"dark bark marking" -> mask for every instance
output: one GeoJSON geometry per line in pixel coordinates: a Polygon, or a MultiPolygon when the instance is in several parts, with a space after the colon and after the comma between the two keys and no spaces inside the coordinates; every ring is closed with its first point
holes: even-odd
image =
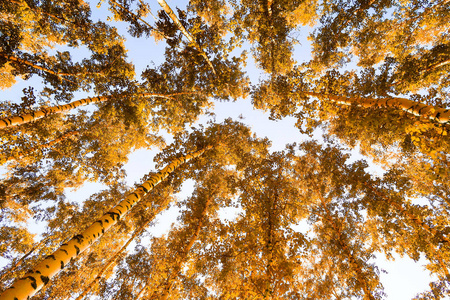
{"type": "Polygon", "coordinates": [[[76,235],[72,238],[75,239],[76,239],[78,243],[82,243],[84,238],[84,236],[79,234],[77,235],[76,235]]]}
{"type": "Polygon", "coordinates": [[[148,193],[149,190],[142,185],[138,187],[142,188],[146,193],[148,193]]]}
{"type": "Polygon", "coordinates": [[[110,216],[112,220],[115,220],[115,216],[117,216],[117,220],[121,219],[120,218],[120,215],[118,213],[112,212],[110,212],[106,213],[110,216]]]}
{"type": "Polygon", "coordinates": [[[50,277],[41,275],[40,277],[44,284],[45,285],[49,282],[49,278],[50,277]]]}
{"type": "Polygon", "coordinates": [[[28,277],[23,278],[25,279],[29,279],[33,282],[31,282],[31,286],[35,289],[37,289],[36,279],[32,276],[28,276],[28,277]]]}
{"type": "Polygon", "coordinates": [[[423,106],[425,107],[420,108],[418,112],[420,115],[422,111],[424,108],[427,108],[427,106],[423,106]]]}

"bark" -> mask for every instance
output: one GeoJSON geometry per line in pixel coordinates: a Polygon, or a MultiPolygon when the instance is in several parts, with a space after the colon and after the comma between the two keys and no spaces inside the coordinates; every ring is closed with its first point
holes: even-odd
{"type": "Polygon", "coordinates": [[[34,251],[42,246],[48,239],[49,238],[46,238],[37,243],[24,255],[11,266],[11,268],[0,277],[0,281],[2,281],[7,277],[24,262],[28,256],[30,256],[34,251]]]}
{"type": "Polygon", "coordinates": [[[423,71],[425,72],[429,72],[436,69],[446,65],[449,64],[450,64],[450,59],[448,59],[446,60],[435,64],[430,66],[423,71]]]}
{"type": "MultiPolygon", "coordinates": [[[[72,102],[68,104],[56,106],[51,107],[42,109],[31,113],[17,116],[13,116],[9,118],[0,119],[0,129],[19,125],[33,121],[42,118],[51,114],[59,113],[67,111],[83,105],[101,102],[109,100],[117,96],[110,95],[106,96],[89,97],[72,102]]],[[[144,93],[138,95],[140,96],[145,97],[160,97],[165,98],[173,96],[188,94],[195,94],[195,92],[182,92],[178,93],[168,94],[144,93]]]]}
{"type": "MultiPolygon", "coordinates": [[[[133,16],[133,17],[136,21],[139,20],[143,23],[150,29],[153,31],[157,32],[162,36],[163,36],[167,39],[168,37],[164,35],[165,34],[152,26],[146,21],[142,18],[138,16],[134,13],[126,8],[122,5],[118,3],[114,0],[110,0],[110,2],[114,5],[112,6],[116,6],[123,10],[128,12],[129,14],[133,16]]],[[[140,0],[141,4],[144,4],[141,2],[140,0]]]]}
{"type": "Polygon", "coordinates": [[[73,109],[80,106],[104,101],[109,100],[112,96],[99,96],[97,97],[81,99],[64,105],[55,106],[36,111],[29,114],[21,115],[3,119],[0,120],[0,129],[2,128],[15,126],[30,122],[44,117],[51,114],[59,113],[73,109]]]}
{"type": "Polygon", "coordinates": [[[273,0],[267,0],[267,11],[270,19],[272,16],[272,10],[273,0]]]}
{"type": "Polygon", "coordinates": [[[70,22],[69,21],[62,17],[51,14],[37,7],[31,7],[26,1],[22,1],[10,0],[11,2],[22,6],[23,5],[24,5],[28,6],[35,16],[39,17],[39,15],[38,13],[46,15],[50,17],[59,21],[68,22],[70,22]]]}
{"type": "Polygon", "coordinates": [[[163,209],[167,208],[168,202],[169,201],[165,201],[165,204],[160,206],[160,208],[154,213],[151,216],[142,226],[135,230],[133,234],[129,239],[121,248],[121,249],[114,254],[103,267],[101,271],[97,275],[96,277],[88,286],[75,300],[79,300],[83,299],[100,280],[103,276],[103,275],[109,268],[119,257],[126,249],[132,241],[144,231],[157,214],[159,214],[163,209]]]}
{"type": "Polygon", "coordinates": [[[379,98],[381,99],[374,98],[346,97],[334,95],[311,92],[304,92],[304,94],[310,96],[322,99],[327,99],[338,104],[349,105],[355,104],[358,106],[367,108],[380,107],[390,107],[399,109],[420,117],[425,117],[443,124],[450,124],[450,109],[441,108],[417,102],[404,98],[397,97],[379,98]]]}
{"type": "Polygon", "coordinates": [[[204,58],[212,70],[212,71],[216,76],[216,72],[212,63],[209,59],[207,55],[200,46],[182,24],[178,18],[170,7],[165,0],[157,0],[160,5],[169,16],[178,28],[189,41],[190,43],[194,45],[204,58]]]}
{"type": "MultiPolygon", "coordinates": [[[[434,64],[429,66],[423,70],[419,71],[419,75],[421,76],[435,70],[448,64],[450,64],[450,58],[439,63],[434,64]]],[[[404,83],[404,80],[402,79],[395,81],[390,85],[395,86],[404,83]]]]}
{"type": "Polygon", "coordinates": [[[166,178],[179,166],[201,155],[207,150],[211,149],[212,145],[206,148],[192,153],[174,160],[159,172],[155,174],[147,181],[140,186],[108,212],[79,234],[75,235],[71,240],[63,244],[52,254],[47,257],[26,273],[26,276],[18,280],[8,289],[0,295],[0,300],[25,300],[37,293],[41,288],[49,282],[52,277],[59,273],[70,261],[74,259],[96,241],[122,217],[150,191],[159,183],[166,178]]]}

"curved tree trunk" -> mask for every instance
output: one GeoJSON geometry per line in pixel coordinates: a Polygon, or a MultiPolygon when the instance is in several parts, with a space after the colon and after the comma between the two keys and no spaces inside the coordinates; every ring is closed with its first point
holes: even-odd
{"type": "Polygon", "coordinates": [[[8,289],[0,295],[0,300],[25,300],[37,293],[54,276],[70,262],[97,240],[122,217],[151,190],[159,183],[166,178],[179,166],[201,155],[207,150],[213,148],[210,146],[206,148],[176,159],[159,172],[151,176],[149,180],[145,182],[108,212],[79,234],[75,235],[71,240],[63,244],[52,254],[48,256],[34,267],[34,268],[26,273],[26,276],[18,280],[8,289]]]}
{"type": "MultiPolygon", "coordinates": [[[[55,106],[43,109],[27,114],[17,116],[13,116],[9,118],[0,119],[0,129],[19,125],[33,121],[44,117],[51,114],[59,113],[67,111],[86,104],[95,103],[106,101],[118,96],[109,95],[105,96],[90,97],[82,99],[63,105],[55,106]]],[[[156,97],[169,98],[173,96],[188,94],[193,94],[196,92],[181,92],[177,93],[169,94],[145,93],[139,94],[139,96],[146,97],[156,97]]]]}
{"type": "Polygon", "coordinates": [[[344,97],[335,95],[315,93],[316,92],[305,92],[303,94],[321,99],[327,99],[338,104],[351,105],[355,104],[359,106],[367,108],[374,107],[390,107],[399,109],[415,115],[425,117],[443,124],[450,124],[450,109],[441,108],[413,101],[405,98],[395,97],[382,98],[378,99],[374,98],[344,97]]]}

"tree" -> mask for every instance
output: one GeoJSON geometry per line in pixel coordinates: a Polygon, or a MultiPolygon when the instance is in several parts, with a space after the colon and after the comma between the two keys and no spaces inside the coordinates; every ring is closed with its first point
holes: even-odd
{"type": "MultiPolygon", "coordinates": [[[[94,98],[90,98],[82,99],[72,102],[68,104],[54,107],[47,108],[37,111],[31,113],[26,115],[16,116],[0,120],[0,129],[5,127],[14,126],[33,121],[44,117],[50,114],[60,113],[69,110],[76,108],[82,105],[87,105],[91,103],[96,103],[110,100],[115,97],[118,98],[122,95],[115,95],[113,96],[109,95],[107,96],[99,96],[94,98]]],[[[188,92],[184,93],[180,93],[166,94],[159,94],[145,93],[138,96],[145,97],[160,97],[170,99],[171,97],[186,94],[194,94],[188,92]]]]}
{"type": "Polygon", "coordinates": [[[89,85],[96,84],[98,93],[103,93],[109,90],[101,90],[101,83],[107,81],[110,88],[121,81],[133,79],[134,71],[131,65],[125,61],[124,41],[118,34],[116,29],[109,26],[102,22],[93,22],[90,18],[90,7],[82,1],[74,0],[56,2],[46,1],[36,2],[19,0],[2,4],[2,9],[6,17],[1,24],[7,38],[2,40],[0,55],[0,66],[4,68],[1,72],[10,78],[10,83],[5,86],[10,86],[15,81],[13,77],[18,76],[29,78],[33,73],[45,78],[45,82],[53,86],[53,93],[59,93],[59,97],[69,100],[67,94],[71,94],[78,89],[90,89],[89,85]],[[91,60],[85,60],[81,63],[73,63],[69,51],[57,51],[57,55],[50,55],[50,49],[58,45],[67,45],[74,48],[84,44],[92,53],[91,60]]]}
{"type": "Polygon", "coordinates": [[[377,257],[393,258],[397,254],[417,261],[421,257],[433,279],[429,290],[417,295],[418,299],[444,298],[450,294],[449,199],[448,76],[448,0],[426,3],[414,0],[406,1],[189,1],[189,5],[173,10],[162,0],[163,9],[153,16],[151,3],[140,0],[107,0],[108,12],[93,14],[90,4],[80,0],[46,1],[14,0],[1,4],[0,87],[11,87],[16,79],[38,75],[43,83],[24,89],[22,95],[0,102],[0,161],[4,166],[0,187],[0,254],[10,261],[0,273],[3,289],[10,287],[0,299],[20,298],[33,294],[39,299],[61,299],[95,297],[103,299],[230,299],[241,298],[268,299],[385,299],[377,257]],[[294,117],[297,129],[309,140],[273,152],[268,138],[258,138],[247,125],[229,119],[217,124],[213,106],[217,101],[244,100],[250,92],[254,109],[268,111],[272,120],[294,117]],[[125,164],[134,149],[160,148],[155,160],[163,173],[149,172],[131,195],[127,194],[125,164]],[[148,230],[169,206],[176,206],[180,213],[170,232],[149,234],[148,230]],[[107,188],[84,201],[67,197],[68,189],[80,188],[89,181],[104,184],[107,188]],[[135,50],[151,47],[152,39],[166,47],[160,63],[153,64],[154,54],[137,59],[135,50]],[[250,82],[254,75],[245,65],[253,62],[260,72],[259,82],[250,82]],[[357,150],[373,163],[353,159],[347,147],[357,150]],[[45,231],[37,236],[29,225],[36,222],[45,226],[45,231]],[[304,33],[309,34],[313,52],[297,54],[308,46],[304,33]],[[176,195],[192,182],[193,195],[176,195]],[[121,37],[123,26],[114,22],[125,22],[127,33],[121,37]],[[370,170],[377,165],[379,175],[370,170]],[[182,162],[198,156],[187,165],[182,162]],[[250,49],[253,61],[246,56],[250,49]]]}
{"type": "Polygon", "coordinates": [[[314,59],[310,62],[312,67],[318,70],[342,66],[351,60],[353,54],[358,58],[357,63],[365,67],[375,65],[388,56],[401,60],[406,56],[415,52],[422,45],[428,44],[437,45],[441,43],[446,43],[447,39],[445,33],[445,16],[448,11],[447,0],[425,3],[418,1],[383,1],[379,2],[373,1],[357,1],[346,3],[335,1],[324,3],[320,10],[320,27],[312,34],[314,59]],[[392,12],[392,17],[387,17],[387,11],[392,12]]]}
{"type": "Polygon", "coordinates": [[[202,149],[184,157],[178,158],[159,172],[124,199],[102,217],[80,233],[74,236],[69,242],[65,243],[56,251],[38,264],[32,272],[26,277],[19,280],[11,287],[3,293],[2,297],[6,298],[11,297],[15,297],[19,299],[24,299],[35,294],[43,286],[61,269],[73,258],[83,251],[114,224],[124,215],[149,191],[157,184],[164,179],[178,166],[202,154],[207,149],[202,149]]]}

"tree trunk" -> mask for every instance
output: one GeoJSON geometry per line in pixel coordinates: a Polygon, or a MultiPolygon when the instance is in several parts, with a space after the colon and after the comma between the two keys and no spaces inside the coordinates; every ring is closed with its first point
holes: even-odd
{"type": "Polygon", "coordinates": [[[345,97],[333,95],[316,93],[314,92],[304,92],[304,94],[310,96],[322,99],[327,99],[338,104],[351,105],[355,104],[359,106],[367,108],[376,107],[391,107],[399,109],[418,116],[425,117],[443,124],[450,124],[450,109],[436,107],[417,102],[404,98],[395,97],[383,98],[378,99],[374,98],[345,97]]]}
{"type": "Polygon", "coordinates": [[[0,295],[0,300],[25,300],[37,293],[54,276],[70,262],[97,240],[122,217],[151,190],[159,183],[166,178],[179,166],[201,155],[207,150],[213,147],[209,146],[204,149],[194,152],[183,157],[177,158],[159,172],[151,176],[149,180],[145,182],[112,209],[79,234],[75,235],[71,240],[63,244],[52,254],[48,256],[34,267],[34,268],[26,273],[26,276],[18,280],[8,289],[0,295]]]}
{"type": "Polygon", "coordinates": [[[37,243],[24,255],[11,266],[11,268],[0,277],[0,281],[2,281],[7,277],[17,268],[24,262],[27,257],[31,255],[34,251],[42,246],[49,238],[45,238],[41,240],[41,241],[37,243]]]}
{"type": "Polygon", "coordinates": [[[148,224],[153,220],[156,215],[160,213],[164,209],[168,207],[169,201],[165,201],[164,205],[161,205],[142,226],[135,230],[133,234],[129,239],[121,248],[121,249],[114,254],[103,267],[101,271],[97,275],[96,277],[88,286],[75,300],[80,300],[84,298],[99,281],[103,275],[109,268],[126,249],[133,240],[138,236],[146,229],[148,224]]]}
{"type": "MultiPolygon", "coordinates": [[[[17,116],[9,117],[11,118],[0,119],[0,129],[19,125],[33,121],[44,117],[51,114],[64,112],[75,108],[84,105],[106,101],[111,99],[116,96],[110,95],[106,96],[99,96],[91,98],[90,97],[72,102],[68,104],[50,107],[27,114],[17,116]]],[[[145,93],[139,94],[139,96],[146,97],[158,97],[167,98],[173,96],[188,94],[193,94],[196,92],[178,92],[180,93],[167,94],[145,93]]]]}
{"type": "Polygon", "coordinates": [[[160,5],[169,16],[178,28],[189,41],[190,43],[194,45],[204,58],[212,70],[212,71],[216,76],[216,72],[212,63],[209,59],[207,55],[200,46],[182,24],[178,18],[170,7],[165,0],[157,0],[160,5]]]}

